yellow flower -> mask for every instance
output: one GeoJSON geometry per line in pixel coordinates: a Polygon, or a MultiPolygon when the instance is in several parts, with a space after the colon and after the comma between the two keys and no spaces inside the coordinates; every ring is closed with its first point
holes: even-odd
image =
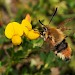
{"type": "Polygon", "coordinates": [[[38,31],[30,30],[27,36],[30,40],[37,39],[40,35],[38,31]]]}
{"type": "Polygon", "coordinates": [[[23,18],[21,25],[23,29],[24,34],[26,35],[24,36],[27,36],[29,31],[32,30],[32,26],[30,22],[31,22],[31,18],[29,14],[27,14],[25,18],[24,20],[23,18]]]}
{"type": "Polygon", "coordinates": [[[27,14],[24,20],[23,19],[21,24],[23,28],[23,31],[26,37],[30,39],[30,40],[37,39],[40,35],[38,31],[34,31],[32,28],[32,26],[30,22],[31,22],[31,18],[29,14],[27,14]]]}
{"type": "Polygon", "coordinates": [[[12,38],[12,43],[15,45],[20,45],[22,41],[21,37],[18,35],[14,35],[12,38]]]}
{"type": "Polygon", "coordinates": [[[17,45],[21,44],[22,40],[21,41],[21,37],[23,34],[23,27],[18,23],[16,22],[13,22],[9,23],[6,27],[5,32],[5,36],[10,39],[12,39],[12,43],[15,45],[17,45]]]}
{"type": "Polygon", "coordinates": [[[21,23],[23,27],[27,27],[29,31],[30,30],[32,29],[32,25],[30,23],[27,19],[22,20],[22,23],[21,23]]]}

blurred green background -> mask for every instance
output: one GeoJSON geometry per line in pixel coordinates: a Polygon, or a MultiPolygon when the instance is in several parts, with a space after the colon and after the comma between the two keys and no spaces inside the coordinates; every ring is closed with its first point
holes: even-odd
{"type": "Polygon", "coordinates": [[[0,0],[0,75],[75,75],[75,0],[0,0]],[[41,39],[34,40],[32,41],[28,41],[26,38],[24,39],[26,43],[22,44],[22,46],[16,47],[14,48],[15,52],[14,54],[13,51],[13,47],[12,46],[11,41],[6,38],[4,34],[4,30],[6,26],[9,22],[16,21],[20,23],[21,23],[22,19],[24,19],[27,13],[29,13],[31,15],[33,28],[38,28],[39,24],[39,21],[37,20],[42,20],[45,25],[49,24],[50,19],[52,15],[55,10],[56,7],[58,7],[58,10],[51,23],[50,24],[51,27],[55,26],[57,27],[61,22],[65,21],[64,26],[73,29],[70,31],[68,30],[64,32],[65,34],[69,36],[66,40],[70,45],[72,49],[72,56],[71,61],[67,62],[68,61],[63,61],[56,56],[54,54],[52,51],[47,53],[44,53],[43,50],[45,45],[43,46],[42,44],[45,42],[41,39]],[[73,18],[70,22],[65,19],[72,18],[73,18]],[[26,54],[25,59],[21,59],[20,56],[22,57],[23,55],[23,58],[26,54]],[[27,48],[24,47],[27,46],[27,48]],[[15,50],[19,49],[18,50],[18,51],[15,50]],[[26,49],[26,51],[23,50],[26,49]],[[11,54],[13,53],[13,55],[11,54]]]}

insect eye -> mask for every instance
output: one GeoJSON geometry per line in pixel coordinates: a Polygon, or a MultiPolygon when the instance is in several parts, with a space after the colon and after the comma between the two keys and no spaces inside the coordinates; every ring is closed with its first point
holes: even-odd
{"type": "Polygon", "coordinates": [[[40,31],[40,34],[43,35],[43,32],[45,31],[40,31]]]}

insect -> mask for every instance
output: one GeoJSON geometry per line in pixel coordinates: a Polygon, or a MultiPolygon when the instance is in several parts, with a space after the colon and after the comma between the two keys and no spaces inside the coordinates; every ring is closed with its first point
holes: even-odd
{"type": "MultiPolygon", "coordinates": [[[[39,21],[42,25],[42,31],[40,32],[41,36],[42,37],[43,37],[45,41],[49,43],[50,48],[53,49],[54,53],[63,60],[67,60],[71,59],[71,56],[72,52],[71,48],[67,42],[66,43],[66,38],[65,34],[60,30],[62,29],[50,27],[48,25],[44,25],[39,19],[39,21]]],[[[51,22],[53,17],[56,13],[57,11],[57,7],[53,15],[52,16],[52,17],[49,23],[51,22]]]]}

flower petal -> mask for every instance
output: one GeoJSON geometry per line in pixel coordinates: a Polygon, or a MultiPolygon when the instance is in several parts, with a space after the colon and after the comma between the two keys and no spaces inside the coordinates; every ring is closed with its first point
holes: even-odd
{"type": "Polygon", "coordinates": [[[32,26],[28,20],[24,19],[24,21],[23,19],[21,24],[26,27],[30,30],[32,29],[32,26]]]}
{"type": "Polygon", "coordinates": [[[30,40],[37,39],[40,35],[38,31],[31,30],[31,32],[30,30],[27,36],[30,40]]]}
{"type": "Polygon", "coordinates": [[[13,31],[12,23],[9,23],[6,27],[5,32],[5,36],[10,39],[11,39],[14,34],[14,29],[13,31]]]}
{"type": "Polygon", "coordinates": [[[23,31],[25,35],[26,36],[27,36],[29,31],[27,27],[21,26],[23,27],[23,31]]]}
{"type": "Polygon", "coordinates": [[[11,39],[13,35],[18,34],[16,35],[22,36],[23,34],[23,29],[21,25],[19,23],[15,22],[13,22],[9,23],[6,27],[5,32],[5,36],[10,39],[11,39]]]}
{"type": "Polygon", "coordinates": [[[15,45],[20,45],[22,41],[21,37],[18,35],[14,35],[12,38],[12,43],[15,45]]]}
{"type": "Polygon", "coordinates": [[[15,33],[16,34],[20,36],[24,35],[23,34],[23,30],[22,26],[18,23],[17,22],[13,22],[13,26],[15,33]]]}

